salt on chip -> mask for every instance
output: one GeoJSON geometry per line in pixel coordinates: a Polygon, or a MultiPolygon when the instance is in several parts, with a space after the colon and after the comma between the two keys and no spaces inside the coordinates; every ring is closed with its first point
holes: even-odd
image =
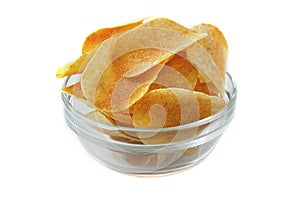
{"type": "MultiPolygon", "coordinates": [[[[222,98],[210,96],[203,93],[177,88],[165,88],[151,91],[144,95],[134,106],[133,121],[135,127],[144,128],[157,128],[177,126],[197,121],[214,114],[226,105],[226,103],[222,98]]],[[[191,138],[197,135],[199,131],[199,127],[192,127],[192,128],[162,131],[154,134],[149,134],[141,133],[138,135],[144,144],[159,144],[180,141],[191,138]]]]}

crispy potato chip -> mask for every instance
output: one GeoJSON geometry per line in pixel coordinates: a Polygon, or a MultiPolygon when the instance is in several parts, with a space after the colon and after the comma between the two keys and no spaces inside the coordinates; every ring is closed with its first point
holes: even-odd
{"type": "Polygon", "coordinates": [[[221,95],[218,90],[214,85],[212,82],[206,82],[202,81],[201,83],[200,79],[198,79],[196,84],[194,88],[194,91],[205,93],[205,94],[213,96],[221,96],[221,95]]]}
{"type": "MultiPolygon", "coordinates": [[[[90,105],[95,111],[86,115],[87,117],[105,124],[142,128],[157,128],[155,132],[148,131],[140,133],[121,130],[108,130],[102,127],[95,127],[115,141],[137,144],[161,144],[175,142],[193,138],[201,132],[206,126],[188,128],[183,130],[177,129],[160,130],[159,128],[177,126],[194,122],[214,114],[226,105],[226,101],[221,98],[224,92],[228,46],[222,32],[214,26],[209,24],[201,24],[190,29],[166,18],[158,18],[147,21],[143,19],[132,23],[110,28],[101,29],[89,35],[82,46],[82,56],[72,63],[59,68],[56,75],[59,78],[81,73],[80,82],[62,89],[62,92],[72,95],[90,105]]],[[[185,151],[174,153],[174,156],[168,153],[164,154],[156,153],[146,156],[140,163],[141,154],[125,156],[132,164],[145,166],[151,163],[158,167],[169,162],[183,154],[189,156],[197,152],[197,148],[192,148],[185,151]]]]}
{"type": "Polygon", "coordinates": [[[173,88],[182,88],[186,89],[193,90],[197,82],[198,73],[196,69],[184,58],[184,55],[180,54],[178,55],[174,55],[165,65],[159,73],[157,78],[152,84],[149,89],[149,90],[153,90],[155,89],[172,87],[173,88]]]}
{"type": "Polygon", "coordinates": [[[70,95],[74,96],[79,99],[85,100],[85,96],[84,98],[81,88],[81,86],[80,82],[77,83],[72,85],[65,88],[63,88],[62,87],[61,92],[66,93],[70,95]]]}
{"type": "Polygon", "coordinates": [[[148,64],[138,68],[134,68],[126,72],[125,75],[127,77],[133,77],[138,75],[146,71],[157,64],[171,56],[186,48],[197,41],[207,35],[187,28],[179,24],[168,19],[162,18],[158,18],[140,25],[138,28],[128,31],[120,36],[115,42],[112,51],[115,58],[132,51],[145,49],[149,48],[153,48],[161,51],[157,51],[158,55],[154,61],[148,63],[148,64]]]}
{"type": "Polygon", "coordinates": [[[227,43],[221,31],[214,26],[209,24],[200,24],[202,25],[195,26],[194,29],[202,33],[206,33],[207,35],[206,37],[200,40],[195,44],[186,49],[188,59],[192,62],[197,69],[198,69],[200,77],[206,82],[212,82],[217,89],[221,95],[223,95],[225,82],[226,70],[227,57],[228,49],[227,43]]]}
{"type": "Polygon", "coordinates": [[[126,111],[115,112],[111,112],[105,113],[109,116],[115,121],[116,125],[120,126],[129,127],[133,127],[132,118],[132,116],[128,110],[126,111]]]}
{"type": "Polygon", "coordinates": [[[111,37],[111,38],[105,41],[96,49],[95,50],[95,54],[83,72],[81,76],[81,83],[82,91],[87,100],[92,104],[94,104],[95,94],[96,89],[98,84],[98,81],[101,77],[103,72],[111,62],[110,46],[116,38],[117,37],[111,37]]]}
{"type": "Polygon", "coordinates": [[[223,34],[216,26],[209,24],[199,24],[201,25],[194,26],[193,29],[198,31],[202,33],[206,33],[207,35],[203,40],[199,40],[198,42],[211,56],[215,62],[220,75],[223,81],[224,82],[225,82],[226,70],[228,51],[228,45],[226,40],[223,34]]]}
{"type": "Polygon", "coordinates": [[[199,72],[199,76],[205,80],[205,82],[212,82],[221,94],[223,94],[224,88],[224,83],[215,63],[211,56],[200,44],[197,43],[186,49],[188,59],[195,67],[198,71],[199,72]]]}
{"type": "Polygon", "coordinates": [[[144,95],[135,105],[134,108],[133,119],[135,127],[142,127],[161,128],[154,122],[167,117],[163,127],[168,127],[181,125],[193,122],[202,119],[211,115],[215,113],[227,104],[223,99],[217,97],[213,97],[200,92],[196,92],[184,89],[176,88],[165,88],[163,89],[153,90],[144,95]],[[167,116],[163,116],[163,112],[167,114],[167,116]]]}
{"type": "MultiPolygon", "coordinates": [[[[151,91],[144,95],[134,106],[133,121],[135,127],[150,128],[154,128],[178,126],[184,124],[191,123],[209,116],[215,113],[225,106],[226,102],[222,98],[210,96],[203,93],[177,88],[167,88],[163,89],[159,89],[151,91]]],[[[179,141],[191,138],[197,135],[200,127],[196,127],[188,129],[172,131],[163,131],[151,134],[139,134],[138,137],[142,140],[144,144],[158,144],[179,141]]]]}
{"type": "Polygon", "coordinates": [[[87,37],[82,47],[82,55],[75,61],[71,63],[65,65],[58,69],[56,76],[58,78],[63,78],[63,77],[72,75],[82,73],[85,68],[87,64],[93,56],[95,52],[90,52],[93,50],[105,40],[113,36],[129,30],[134,28],[141,24],[145,20],[143,19],[138,21],[120,26],[100,29],[94,32],[87,37]]]}
{"type": "Polygon", "coordinates": [[[89,35],[86,39],[82,47],[82,54],[84,54],[89,51],[93,50],[95,48],[101,43],[114,35],[127,31],[136,27],[142,24],[145,19],[141,19],[141,20],[131,23],[119,26],[108,28],[103,28],[96,31],[89,35]]]}
{"type": "Polygon", "coordinates": [[[96,51],[90,51],[80,56],[78,59],[71,63],[65,65],[59,68],[56,74],[57,79],[58,78],[62,78],[64,77],[73,75],[78,74],[83,72],[91,58],[94,56],[95,52],[96,51]]]}
{"type": "MultiPolygon", "coordinates": [[[[105,41],[98,47],[95,55],[83,73],[81,79],[83,93],[89,102],[94,103],[97,107],[105,112],[124,110],[140,98],[147,90],[151,82],[149,81],[143,86],[142,82],[140,85],[135,84],[136,88],[129,87],[129,91],[139,90],[129,94],[132,98],[124,98],[121,104],[120,102],[120,98],[115,98],[115,101],[106,97],[112,97],[112,90],[115,90],[114,85],[119,82],[120,79],[130,71],[138,70],[132,77],[140,75],[151,68],[156,66],[170,57],[174,54],[193,43],[204,35],[181,26],[176,23],[166,19],[156,19],[141,25],[137,28],[133,29],[122,34],[117,37],[113,37],[105,41]],[[104,99],[100,98],[103,96],[107,98],[104,99]]],[[[154,82],[153,78],[147,80],[154,82]]],[[[115,91],[116,96],[120,96],[115,91]]],[[[125,92],[119,91],[123,94],[125,92]]],[[[122,80],[127,80],[123,78],[122,80]]]]}
{"type": "MultiPolygon", "coordinates": [[[[151,69],[144,73],[138,76],[130,78],[122,77],[122,73],[123,67],[128,68],[131,66],[135,65],[135,63],[131,63],[131,58],[135,57],[136,54],[130,53],[130,54],[123,56],[118,59],[110,66],[107,69],[102,75],[99,81],[96,89],[95,98],[95,106],[105,112],[116,112],[121,111],[127,109],[132,105],[139,99],[147,92],[150,85],[156,78],[163,65],[157,65],[151,69]]],[[[149,48],[149,56],[153,52],[149,48]]],[[[139,54],[138,50],[136,53],[139,54]]],[[[144,50],[145,57],[146,55],[144,50]]]]}

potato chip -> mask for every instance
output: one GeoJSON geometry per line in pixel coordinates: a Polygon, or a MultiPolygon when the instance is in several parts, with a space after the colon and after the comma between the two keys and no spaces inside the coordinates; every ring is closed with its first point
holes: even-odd
{"type": "MultiPolygon", "coordinates": [[[[147,90],[150,84],[154,81],[153,76],[144,83],[134,84],[135,88],[129,86],[126,92],[127,96],[130,95],[130,99],[125,97],[119,98],[120,94],[126,94],[122,90],[115,90],[114,86],[119,82],[122,77],[131,71],[137,70],[133,77],[140,75],[154,66],[156,66],[167,59],[174,54],[193,43],[204,35],[188,29],[181,26],[176,23],[166,19],[157,19],[143,24],[138,27],[120,35],[109,39],[104,42],[98,47],[97,52],[82,75],[81,82],[84,95],[87,99],[97,107],[105,112],[117,111],[124,110],[138,100],[147,90]],[[121,92],[122,93],[114,92],[112,90],[121,92]],[[117,98],[112,99],[113,95],[117,98]]],[[[123,79],[127,83],[135,81],[123,79]]]]}
{"type": "Polygon", "coordinates": [[[227,53],[228,49],[227,43],[221,31],[212,25],[206,24],[202,24],[193,28],[202,33],[206,33],[207,35],[206,37],[200,40],[195,44],[186,49],[188,59],[191,61],[198,70],[201,77],[205,82],[212,82],[217,89],[221,95],[223,94],[225,81],[226,71],[227,53]]]}
{"type": "Polygon", "coordinates": [[[207,82],[201,81],[198,79],[196,84],[194,88],[194,91],[205,93],[205,94],[213,96],[221,96],[221,95],[218,90],[214,85],[212,82],[207,82]]]}
{"type": "Polygon", "coordinates": [[[80,56],[78,59],[71,63],[65,65],[59,68],[56,74],[57,79],[58,78],[62,78],[68,76],[74,75],[77,74],[82,73],[86,66],[90,60],[94,55],[95,51],[90,51],[92,52],[88,52],[80,56]]]}
{"type": "MultiPolygon", "coordinates": [[[[151,69],[144,73],[138,76],[130,78],[122,77],[122,73],[123,67],[128,68],[135,65],[135,63],[131,63],[131,59],[137,54],[131,53],[121,57],[114,62],[102,75],[99,81],[96,89],[95,98],[95,106],[105,112],[116,112],[121,111],[127,109],[132,105],[139,99],[147,92],[150,85],[156,78],[163,65],[157,65],[151,69]]],[[[149,53],[151,56],[152,49],[149,49],[149,53]]],[[[147,56],[144,50],[144,56],[147,56]]],[[[139,54],[138,50],[136,53],[139,54]]]]}
{"type": "Polygon", "coordinates": [[[200,76],[206,81],[204,82],[212,82],[221,94],[223,94],[224,88],[224,83],[215,63],[211,56],[201,45],[196,43],[187,49],[187,56],[189,60],[195,67],[198,71],[200,76]]]}
{"type": "Polygon", "coordinates": [[[203,40],[199,40],[198,42],[211,56],[215,62],[220,75],[223,81],[224,82],[225,82],[226,70],[228,51],[228,47],[227,42],[223,34],[216,26],[209,24],[199,24],[201,25],[194,26],[193,29],[198,31],[202,33],[206,33],[207,35],[203,40]]]}
{"type": "Polygon", "coordinates": [[[206,36],[206,35],[184,27],[179,24],[168,19],[162,18],[158,18],[140,25],[138,28],[128,31],[120,36],[115,42],[112,49],[112,53],[115,58],[132,51],[145,49],[149,48],[153,48],[159,50],[156,59],[148,64],[138,68],[134,68],[126,72],[125,75],[127,77],[133,77],[138,75],[146,71],[157,64],[171,56],[186,48],[192,44],[196,41],[206,36]]]}
{"type": "Polygon", "coordinates": [[[149,90],[153,90],[155,89],[172,87],[173,88],[182,88],[186,89],[193,90],[197,82],[198,73],[196,69],[186,60],[182,54],[177,54],[179,55],[174,55],[165,65],[159,73],[157,78],[152,84],[149,89],[149,90]]]}
{"type": "MultiPolygon", "coordinates": [[[[82,47],[82,56],[72,63],[59,68],[56,75],[59,78],[81,73],[80,82],[62,89],[62,91],[83,101],[96,110],[86,116],[103,124],[142,128],[150,128],[144,132],[128,131],[128,129],[108,130],[102,127],[94,127],[106,134],[112,139],[121,142],[136,144],[165,144],[190,139],[198,135],[207,125],[182,129],[159,129],[166,127],[173,127],[194,122],[214,114],[224,107],[227,103],[221,98],[224,91],[228,47],[223,34],[214,25],[202,24],[189,29],[169,19],[160,18],[147,21],[143,19],[136,22],[116,27],[100,29],[87,37],[82,47]],[[151,132],[151,128],[158,128],[156,130],[151,132]]],[[[198,151],[196,147],[172,154],[156,153],[147,155],[140,163],[141,158],[140,154],[126,156],[127,160],[137,166],[148,166],[150,162],[158,167],[184,154],[188,157],[198,151]]]]}
{"type": "Polygon", "coordinates": [[[72,85],[65,88],[63,88],[62,87],[61,92],[66,93],[72,96],[74,96],[78,99],[83,101],[87,101],[86,100],[82,92],[81,85],[81,83],[79,82],[77,83],[72,85]]]}
{"type": "Polygon", "coordinates": [[[120,26],[100,29],[94,32],[87,37],[82,47],[82,55],[75,61],[71,63],[65,65],[58,69],[56,76],[58,78],[63,78],[63,77],[72,75],[82,73],[85,68],[87,64],[93,56],[95,52],[93,50],[104,41],[109,38],[113,36],[121,33],[127,31],[136,27],[142,23],[144,19],[138,21],[120,26]]]}
{"type": "Polygon", "coordinates": [[[82,91],[87,100],[92,104],[94,104],[95,94],[96,89],[98,84],[98,81],[102,75],[103,72],[111,62],[110,46],[116,38],[114,36],[109,39],[104,41],[100,46],[95,49],[95,54],[92,58],[83,72],[81,76],[81,83],[82,91]]]}
{"type": "MultiPolygon", "coordinates": [[[[135,127],[144,128],[156,128],[177,126],[197,121],[215,113],[225,106],[226,102],[222,98],[210,96],[203,93],[191,91],[190,90],[175,88],[167,88],[163,89],[159,89],[151,91],[146,94],[134,105],[133,122],[135,127]]],[[[151,134],[140,133],[138,136],[142,140],[144,144],[153,144],[168,143],[188,139],[193,137],[199,133],[199,127],[194,127],[194,128],[172,131],[174,130],[166,131],[162,131],[157,133],[151,134]]]]}
{"type": "Polygon", "coordinates": [[[82,54],[86,54],[85,53],[90,51],[97,47],[98,45],[107,39],[113,36],[114,35],[127,31],[136,27],[142,24],[145,19],[144,19],[131,23],[119,26],[108,28],[103,28],[96,31],[89,35],[86,39],[82,47],[82,54]]]}

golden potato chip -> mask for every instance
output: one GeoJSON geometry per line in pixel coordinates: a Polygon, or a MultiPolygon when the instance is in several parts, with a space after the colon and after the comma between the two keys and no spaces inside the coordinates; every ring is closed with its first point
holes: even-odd
{"type": "Polygon", "coordinates": [[[202,79],[206,82],[211,82],[217,89],[221,95],[223,95],[224,89],[225,80],[226,72],[227,54],[228,48],[227,43],[221,31],[212,25],[206,24],[202,24],[193,28],[202,33],[206,33],[207,35],[206,37],[200,40],[195,44],[186,49],[188,60],[197,68],[202,79]]]}
{"type": "MultiPolygon", "coordinates": [[[[144,95],[134,106],[133,121],[135,127],[144,128],[156,128],[177,126],[197,121],[215,113],[225,106],[226,102],[222,98],[210,96],[203,93],[191,91],[190,90],[175,88],[167,88],[161,89],[153,90],[144,95]]],[[[178,141],[180,141],[194,137],[199,133],[199,127],[194,127],[194,128],[164,131],[148,134],[139,132],[138,137],[142,140],[144,144],[155,144],[168,143],[178,141]]]]}
{"type": "Polygon", "coordinates": [[[86,67],[81,76],[81,83],[82,91],[87,100],[92,104],[94,104],[95,94],[96,89],[98,84],[98,80],[101,78],[103,72],[112,61],[111,60],[111,55],[109,50],[111,45],[116,38],[114,36],[109,39],[104,41],[99,47],[95,49],[95,54],[86,67]]]}
{"type": "Polygon", "coordinates": [[[142,23],[144,19],[138,21],[120,26],[100,29],[94,32],[87,37],[82,47],[82,55],[75,61],[71,63],[65,65],[58,69],[56,76],[58,78],[62,78],[66,76],[74,75],[75,74],[82,73],[85,68],[87,64],[93,56],[95,52],[90,52],[93,50],[105,40],[113,36],[123,32],[127,31],[136,27],[142,23]]]}
{"type": "Polygon", "coordinates": [[[201,25],[194,26],[193,29],[198,31],[202,33],[206,33],[207,35],[206,37],[201,40],[197,41],[211,56],[215,62],[220,75],[223,81],[224,82],[225,82],[226,70],[228,51],[228,47],[227,42],[223,34],[216,26],[209,24],[199,24],[201,25]]]}
{"type": "Polygon", "coordinates": [[[62,78],[64,77],[73,75],[78,74],[83,72],[86,67],[86,66],[92,57],[94,56],[95,52],[96,51],[90,51],[80,56],[78,59],[71,63],[65,65],[59,68],[56,74],[57,79],[58,78],[62,78]]]}
{"type": "Polygon", "coordinates": [[[221,96],[218,90],[214,85],[212,82],[208,82],[200,81],[200,79],[198,79],[196,84],[194,88],[194,91],[205,93],[205,94],[213,96],[221,96]]]}
{"type": "MultiPolygon", "coordinates": [[[[116,112],[121,111],[127,109],[132,105],[139,99],[147,92],[150,85],[156,78],[163,65],[157,65],[151,69],[144,73],[138,76],[130,78],[122,77],[122,73],[123,67],[127,67],[135,65],[135,63],[131,63],[130,57],[134,57],[136,55],[131,52],[127,58],[127,55],[121,57],[114,62],[102,75],[99,81],[96,89],[95,98],[95,106],[105,112],[116,112]]],[[[151,48],[149,50],[150,54],[151,54],[151,48]]],[[[138,50],[136,54],[139,54],[138,50]]],[[[146,55],[144,50],[145,57],[146,55]]]]}
{"type": "Polygon", "coordinates": [[[124,111],[116,112],[111,112],[105,113],[109,116],[115,121],[116,125],[120,126],[129,127],[133,127],[132,118],[132,116],[128,110],[124,111]]]}
{"type": "MultiPolygon", "coordinates": [[[[100,109],[106,112],[122,110],[124,110],[133,103],[139,99],[132,96],[130,100],[125,98],[122,103],[119,102],[120,98],[114,98],[118,100],[114,102],[112,101],[114,100],[107,98],[103,101],[99,96],[112,96],[112,91],[118,80],[132,70],[135,76],[139,75],[164,61],[174,54],[190,45],[204,36],[204,35],[183,27],[176,23],[166,19],[155,19],[141,25],[136,28],[119,35],[106,40],[97,48],[97,51],[94,57],[89,63],[87,67],[82,74],[81,81],[83,93],[89,102],[94,103],[100,109]],[[106,87],[108,83],[111,87],[106,87]],[[114,72],[114,76],[110,74],[114,72]],[[115,68],[113,70],[109,68],[115,68]]],[[[141,83],[141,87],[137,86],[134,90],[140,90],[133,93],[135,94],[129,93],[129,95],[140,97],[146,92],[149,86],[147,84],[143,87],[141,83]]],[[[132,86],[128,91],[132,91],[132,86]]],[[[152,83],[154,81],[151,77],[152,83]]]]}
{"type": "Polygon", "coordinates": [[[112,53],[115,58],[127,53],[138,49],[141,50],[149,48],[153,48],[158,50],[158,54],[155,60],[148,64],[138,68],[134,68],[126,72],[125,75],[127,77],[133,77],[138,75],[142,73],[171,56],[179,52],[194,43],[201,38],[205,37],[206,35],[190,29],[186,28],[179,24],[168,19],[162,18],[158,18],[140,25],[138,28],[128,31],[120,36],[115,42],[112,49],[112,53]]]}
{"type": "Polygon", "coordinates": [[[86,101],[86,100],[82,92],[81,87],[81,83],[79,82],[77,83],[72,85],[65,88],[63,88],[62,87],[61,92],[66,93],[77,98],[78,99],[82,101],[86,101]]]}
{"type": "Polygon", "coordinates": [[[131,23],[119,26],[108,28],[103,28],[96,31],[89,35],[86,39],[82,47],[82,54],[84,54],[87,52],[92,50],[97,47],[100,43],[114,35],[127,31],[136,27],[142,24],[145,19],[144,19],[131,23]]]}
{"type": "Polygon", "coordinates": [[[196,69],[186,60],[182,54],[177,54],[179,55],[174,55],[165,65],[159,73],[157,78],[152,84],[149,89],[149,90],[153,90],[155,89],[172,87],[173,88],[182,88],[186,89],[193,90],[197,82],[198,73],[196,69]]]}

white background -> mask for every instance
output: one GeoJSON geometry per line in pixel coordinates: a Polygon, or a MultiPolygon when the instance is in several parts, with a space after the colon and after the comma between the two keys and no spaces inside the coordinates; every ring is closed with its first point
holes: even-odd
{"type": "Polygon", "coordinates": [[[1,97],[0,166],[0,199],[149,199],[299,199],[300,173],[300,129],[299,84],[300,52],[299,7],[296,0],[272,1],[195,1],[166,1],[160,0],[142,1],[119,1],[46,1],[1,1],[0,8],[1,97]],[[139,178],[117,173],[99,164],[84,150],[75,134],[69,130],[64,121],[59,90],[63,81],[55,78],[56,69],[80,55],[82,42],[88,34],[102,27],[118,25],[150,15],[150,14],[170,18],[189,27],[203,22],[217,25],[226,36],[229,46],[229,69],[238,86],[238,100],[235,118],[210,156],[194,168],[175,175],[156,178],[139,178]]]}

